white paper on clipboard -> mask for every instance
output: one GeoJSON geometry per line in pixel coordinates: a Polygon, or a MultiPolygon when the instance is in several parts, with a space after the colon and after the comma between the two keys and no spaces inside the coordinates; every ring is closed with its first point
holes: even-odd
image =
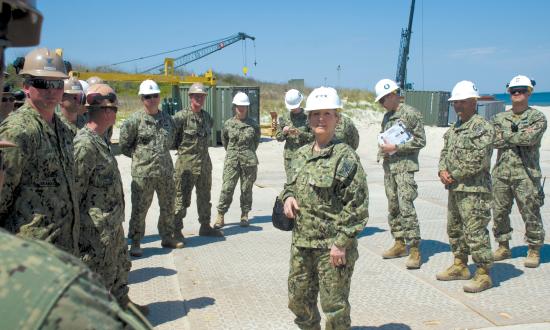
{"type": "MultiPolygon", "coordinates": [[[[402,121],[398,120],[396,123],[384,132],[378,135],[378,141],[379,145],[388,144],[394,144],[396,145],[403,144],[412,140],[413,138],[412,134],[409,133],[406,127],[402,121]]],[[[388,155],[392,155],[397,151],[393,151],[388,155]]]]}

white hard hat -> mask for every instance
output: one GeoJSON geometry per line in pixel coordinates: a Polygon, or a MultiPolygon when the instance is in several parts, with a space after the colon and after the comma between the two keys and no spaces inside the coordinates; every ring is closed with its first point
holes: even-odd
{"type": "Polygon", "coordinates": [[[233,99],[232,103],[239,106],[249,106],[250,104],[249,98],[248,95],[243,92],[240,92],[236,93],[233,99]]]}
{"type": "Polygon", "coordinates": [[[477,88],[473,82],[464,80],[457,83],[454,87],[451,93],[451,97],[447,100],[449,101],[464,100],[470,98],[480,98],[479,93],[477,88]]]}
{"type": "Polygon", "coordinates": [[[399,86],[393,80],[389,79],[381,79],[375,86],[376,97],[375,102],[377,102],[386,95],[394,91],[399,89],[399,86]]]}
{"type": "Polygon", "coordinates": [[[89,87],[89,85],[86,81],[82,80],[79,80],[80,83],[82,87],[84,95],[85,94],[87,94],[87,91],[89,87]]]}
{"type": "Polygon", "coordinates": [[[303,100],[303,96],[301,92],[295,89],[290,89],[292,90],[287,91],[285,95],[285,103],[286,107],[288,110],[292,110],[300,107],[300,105],[303,100]]]}
{"type": "Polygon", "coordinates": [[[514,77],[513,77],[511,81],[507,85],[507,89],[514,87],[527,87],[531,90],[533,89],[536,83],[532,80],[526,76],[522,75],[518,75],[514,77]]]}
{"type": "Polygon", "coordinates": [[[138,95],[160,94],[160,90],[158,84],[154,81],[149,79],[144,81],[140,84],[138,95]]]}
{"type": "Polygon", "coordinates": [[[305,111],[311,111],[327,109],[341,109],[342,107],[341,101],[335,89],[331,87],[320,87],[313,90],[309,95],[307,99],[306,104],[305,111]]]}

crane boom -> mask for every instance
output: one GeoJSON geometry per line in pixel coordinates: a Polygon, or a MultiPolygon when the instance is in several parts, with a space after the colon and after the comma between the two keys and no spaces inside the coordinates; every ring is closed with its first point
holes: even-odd
{"type": "MultiPolygon", "coordinates": [[[[173,59],[173,69],[180,67],[204,57],[222,49],[232,44],[242,40],[248,39],[255,40],[255,37],[248,35],[245,33],[240,32],[236,34],[211,44],[189,53],[183,55],[177,58],[173,59]]],[[[167,64],[162,64],[148,69],[142,72],[143,73],[149,72],[157,70],[163,70],[167,64]]]]}
{"type": "Polygon", "coordinates": [[[404,90],[406,86],[407,64],[409,52],[410,42],[412,31],[412,27],[414,12],[415,0],[411,0],[411,5],[408,25],[408,29],[402,29],[401,36],[400,50],[399,54],[398,61],[396,76],[396,82],[400,89],[404,90]]]}

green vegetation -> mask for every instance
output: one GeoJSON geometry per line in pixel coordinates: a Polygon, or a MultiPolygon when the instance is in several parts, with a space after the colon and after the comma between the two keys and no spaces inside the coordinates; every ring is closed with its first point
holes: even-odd
{"type": "MultiPolygon", "coordinates": [[[[291,88],[288,84],[267,82],[232,74],[215,73],[218,86],[260,86],[260,110],[262,122],[270,122],[270,112],[276,112],[279,116],[287,111],[284,104],[284,95],[287,90],[291,88]]],[[[116,90],[119,97],[119,111],[117,117],[117,126],[132,113],[142,106],[137,94],[140,82],[120,82],[110,81],[109,84],[116,90]]],[[[344,110],[348,115],[353,117],[359,110],[369,109],[378,111],[382,111],[381,107],[374,101],[374,95],[369,91],[358,89],[338,89],[340,96],[344,103],[344,110]]],[[[100,72],[121,72],[105,67],[100,67],[90,68],[80,64],[73,63],[73,70],[81,72],[91,71],[100,72]]],[[[18,88],[22,85],[22,79],[16,76],[12,65],[9,65],[7,71],[11,74],[7,81],[18,88]]],[[[160,84],[161,91],[161,95],[166,96],[170,96],[172,91],[172,86],[165,84],[160,84]]],[[[307,87],[302,90],[303,95],[308,95],[312,89],[307,87]]],[[[187,75],[187,72],[180,71],[176,74],[183,75],[187,75]]]]}

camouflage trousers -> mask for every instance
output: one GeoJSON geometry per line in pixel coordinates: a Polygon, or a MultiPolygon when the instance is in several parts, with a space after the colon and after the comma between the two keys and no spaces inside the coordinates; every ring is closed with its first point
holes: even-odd
{"type": "Polygon", "coordinates": [[[393,238],[403,238],[408,243],[420,240],[420,229],[414,202],[418,195],[417,190],[417,185],[414,179],[414,172],[391,173],[385,170],[384,180],[385,190],[388,202],[388,212],[389,210],[388,220],[393,238]]]}
{"type": "Polygon", "coordinates": [[[322,309],[326,317],[326,329],[349,329],[351,325],[349,296],[351,281],[355,263],[358,258],[357,244],[346,250],[346,266],[342,268],[335,268],[330,263],[330,249],[301,248],[291,245],[290,269],[288,280],[289,309],[296,315],[294,322],[302,329],[320,329],[320,323],[321,319],[317,305],[317,298],[319,294],[322,309]]]}
{"type": "Polygon", "coordinates": [[[447,231],[452,252],[456,258],[466,258],[471,254],[474,262],[479,266],[490,266],[493,262],[493,255],[491,249],[489,234],[487,227],[491,217],[491,193],[481,193],[457,191],[450,190],[448,198],[448,208],[447,231]]]}
{"type": "Polygon", "coordinates": [[[181,231],[183,227],[183,218],[185,217],[187,208],[190,206],[193,187],[196,191],[196,197],[197,209],[199,217],[198,221],[202,224],[209,224],[211,219],[211,208],[212,166],[209,161],[206,165],[201,168],[198,174],[191,170],[180,170],[176,167],[174,178],[176,189],[175,212],[175,231],[181,231]]]}
{"type": "Polygon", "coordinates": [[[224,166],[223,179],[223,183],[218,205],[217,209],[219,213],[224,214],[227,212],[232,202],[234,191],[237,183],[240,179],[240,208],[243,213],[248,213],[252,207],[252,189],[257,177],[257,166],[242,167],[237,165],[238,166],[224,166]]]}
{"type": "Polygon", "coordinates": [[[525,224],[525,240],[527,244],[540,247],[544,244],[545,230],[544,231],[540,210],[541,202],[538,196],[538,186],[540,179],[536,186],[529,177],[521,178],[513,180],[493,177],[493,233],[497,242],[506,241],[511,240],[512,229],[509,216],[515,198],[520,213],[525,224]]]}
{"type": "Polygon", "coordinates": [[[129,238],[133,240],[139,240],[144,237],[145,229],[145,220],[147,212],[152,202],[154,192],[156,192],[158,200],[160,211],[157,227],[161,238],[172,237],[174,230],[174,204],[175,198],[174,193],[175,189],[174,184],[173,177],[168,177],[150,178],[134,177],[131,184],[131,196],[132,208],[129,226],[129,238]]]}
{"type": "Polygon", "coordinates": [[[89,268],[100,276],[104,285],[120,303],[128,293],[128,274],[131,267],[131,263],[129,259],[127,245],[124,234],[124,231],[121,223],[111,225],[99,224],[94,225],[88,217],[82,217],[80,242],[81,256],[82,260],[89,268]]]}

